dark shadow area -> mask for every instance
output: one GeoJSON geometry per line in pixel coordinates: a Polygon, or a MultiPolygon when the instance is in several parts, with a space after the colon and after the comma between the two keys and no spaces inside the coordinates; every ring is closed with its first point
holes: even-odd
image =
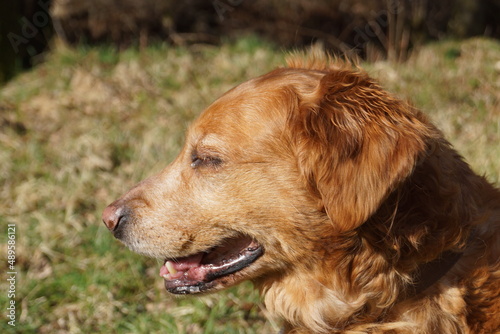
{"type": "Polygon", "coordinates": [[[5,8],[0,15],[1,29],[0,42],[2,51],[0,82],[8,79],[18,71],[34,65],[39,61],[54,32],[68,44],[88,44],[105,43],[114,45],[119,49],[133,46],[144,47],[149,44],[160,41],[178,45],[201,43],[217,44],[224,40],[234,39],[243,34],[254,34],[285,48],[308,46],[316,42],[322,42],[326,49],[336,52],[356,54],[367,60],[386,59],[393,61],[404,61],[411,50],[428,41],[444,39],[459,39],[481,35],[500,39],[500,0],[357,0],[353,1],[333,0],[211,0],[164,1],[148,0],[90,0],[86,1],[24,0],[4,3],[5,8]]]}

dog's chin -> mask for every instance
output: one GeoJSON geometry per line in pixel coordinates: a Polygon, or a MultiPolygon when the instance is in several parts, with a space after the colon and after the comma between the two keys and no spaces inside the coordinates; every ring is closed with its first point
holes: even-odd
{"type": "Polygon", "coordinates": [[[160,274],[165,280],[165,287],[168,292],[178,295],[205,293],[211,292],[223,289],[236,284],[248,278],[248,272],[252,272],[252,268],[264,252],[264,248],[256,241],[250,237],[241,235],[237,237],[232,237],[224,240],[217,245],[210,248],[205,251],[188,256],[179,258],[172,258],[166,259],[160,270],[160,274]]]}

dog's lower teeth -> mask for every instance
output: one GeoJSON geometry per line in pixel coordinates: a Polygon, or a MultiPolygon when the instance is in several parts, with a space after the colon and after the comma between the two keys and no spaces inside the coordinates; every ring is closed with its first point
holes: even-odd
{"type": "Polygon", "coordinates": [[[171,261],[167,261],[165,264],[165,265],[168,270],[170,274],[174,275],[178,272],[174,267],[172,262],[171,261]]]}

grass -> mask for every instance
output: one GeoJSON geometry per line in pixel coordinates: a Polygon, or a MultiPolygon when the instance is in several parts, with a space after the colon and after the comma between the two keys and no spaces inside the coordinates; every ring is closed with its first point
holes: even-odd
{"type": "MultiPolygon", "coordinates": [[[[142,50],[131,49],[118,52],[109,47],[68,49],[60,45],[50,54],[46,63],[18,77],[0,90],[0,223],[14,223],[17,229],[16,258],[17,281],[16,290],[17,320],[16,333],[265,333],[276,332],[279,326],[269,318],[251,285],[247,283],[219,294],[178,300],[168,296],[158,275],[160,262],[133,254],[113,238],[100,221],[100,215],[104,207],[139,180],[158,171],[174,158],[181,147],[186,126],[215,98],[239,82],[267,71],[284,62],[281,50],[252,37],[218,47],[196,46],[181,49],[159,44],[142,50]]],[[[455,146],[479,173],[498,183],[500,179],[500,78],[499,72],[500,44],[490,40],[474,39],[462,42],[450,41],[428,46],[413,54],[407,63],[398,65],[384,63],[366,64],[366,68],[387,88],[426,111],[455,146]]],[[[8,301],[6,280],[1,280],[0,306],[5,310],[8,301]]],[[[7,230],[0,237],[2,259],[6,259],[7,230]]],[[[0,331],[13,330],[2,317],[0,331]]]]}

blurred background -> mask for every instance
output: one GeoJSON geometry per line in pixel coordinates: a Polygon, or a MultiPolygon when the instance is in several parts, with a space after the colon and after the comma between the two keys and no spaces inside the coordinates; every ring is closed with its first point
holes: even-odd
{"type": "Polygon", "coordinates": [[[244,34],[253,34],[285,48],[306,46],[320,40],[327,49],[357,54],[370,60],[385,59],[400,61],[406,59],[411,50],[427,42],[446,39],[460,39],[476,36],[500,37],[500,0],[368,0],[292,0],[288,1],[270,0],[189,0],[185,1],[157,0],[90,0],[86,1],[70,0],[19,0],[6,3],[0,15],[1,33],[0,39],[2,68],[0,78],[6,80],[19,71],[43,61],[43,53],[49,49],[54,36],[71,45],[86,44],[90,45],[109,44],[121,49],[132,46],[145,47],[151,43],[166,42],[172,45],[186,45],[198,43],[215,45],[228,40],[233,40],[244,34]]]}
{"type": "Polygon", "coordinates": [[[1,333],[274,333],[280,329],[279,321],[270,317],[249,282],[220,294],[179,300],[168,296],[158,275],[162,262],[135,255],[113,238],[99,219],[103,208],[140,180],[160,170],[172,160],[182,147],[184,132],[191,121],[216,98],[236,84],[282,65],[287,52],[320,44],[327,52],[360,58],[364,68],[388,90],[425,111],[476,171],[498,185],[500,178],[500,0],[288,0],[188,0],[184,1],[156,0],[20,0],[1,3],[0,10],[0,244],[0,258],[14,267],[4,270],[16,274],[13,282],[3,271],[0,283],[1,333]],[[15,262],[9,263],[9,235],[7,225],[15,226],[15,262]],[[15,328],[9,323],[11,312],[5,309],[14,303],[15,328]]]}

